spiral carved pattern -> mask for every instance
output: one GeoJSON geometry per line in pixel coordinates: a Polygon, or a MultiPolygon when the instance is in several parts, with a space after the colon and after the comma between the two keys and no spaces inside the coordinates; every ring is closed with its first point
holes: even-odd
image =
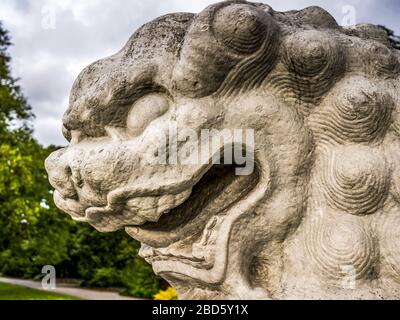
{"type": "Polygon", "coordinates": [[[280,28],[271,15],[259,6],[243,1],[225,1],[209,7],[198,15],[191,25],[180,52],[180,60],[175,68],[173,77],[175,85],[181,92],[193,97],[200,97],[216,93],[226,97],[258,86],[271,71],[274,67],[278,57],[280,41],[280,28]]]}
{"type": "Polygon", "coordinates": [[[332,94],[334,101],[333,106],[329,106],[323,110],[311,116],[309,121],[314,130],[316,136],[322,140],[331,141],[341,144],[348,142],[366,144],[373,143],[381,140],[391,123],[391,116],[393,108],[393,101],[388,94],[378,89],[378,87],[365,78],[356,77],[348,79],[341,84],[332,94]]]}
{"type": "Polygon", "coordinates": [[[222,96],[228,97],[234,92],[239,93],[253,88],[259,85],[274,67],[278,56],[280,32],[279,27],[270,15],[259,8],[241,4],[227,7],[221,10],[215,15],[214,22],[214,36],[230,50],[244,57],[232,70],[227,76],[224,82],[217,92],[222,96]]]}
{"type": "Polygon", "coordinates": [[[321,218],[313,223],[309,223],[306,231],[305,244],[308,253],[316,270],[325,278],[335,281],[340,285],[340,281],[348,275],[346,267],[352,268],[352,275],[356,280],[368,278],[373,272],[379,256],[379,250],[375,239],[370,230],[363,225],[356,217],[348,216],[330,220],[327,218],[321,218]]]}
{"type": "Polygon", "coordinates": [[[248,5],[236,4],[224,8],[220,10],[215,14],[213,26],[215,37],[231,50],[239,54],[250,54],[258,50],[268,33],[268,21],[264,12],[248,5]]]}
{"type": "Polygon", "coordinates": [[[368,147],[358,145],[358,146],[337,147],[330,152],[326,152],[321,158],[320,183],[320,189],[329,206],[334,209],[354,215],[365,215],[374,213],[380,208],[388,195],[389,183],[389,173],[384,156],[380,154],[376,151],[368,147]]]}
{"type": "Polygon", "coordinates": [[[395,115],[394,120],[392,124],[392,129],[393,127],[394,133],[395,131],[397,135],[400,136],[400,113],[398,110],[397,113],[395,115]]]}
{"type": "Polygon", "coordinates": [[[287,100],[294,101],[296,105],[304,106],[304,104],[315,104],[328,91],[343,73],[345,69],[345,59],[339,43],[335,39],[315,30],[299,31],[285,39],[282,56],[282,61],[286,70],[274,75],[271,81],[274,88],[287,100]]]}
{"type": "Polygon", "coordinates": [[[393,176],[393,181],[391,187],[391,194],[396,202],[399,204],[400,204],[400,169],[398,165],[394,170],[392,174],[393,176]]]}
{"type": "Polygon", "coordinates": [[[399,61],[393,52],[386,46],[378,43],[375,43],[370,46],[366,48],[366,55],[369,59],[366,59],[367,63],[366,67],[368,72],[373,75],[385,77],[394,77],[399,74],[400,70],[400,65],[399,61]]]}
{"type": "Polygon", "coordinates": [[[399,282],[400,280],[400,215],[398,211],[394,212],[386,212],[387,216],[385,220],[382,225],[381,238],[381,244],[383,256],[391,271],[392,275],[396,277],[399,282]]]}
{"type": "MultiPolygon", "coordinates": [[[[390,200],[389,205],[400,205],[400,144],[396,143],[392,143],[385,146],[385,156],[387,159],[387,161],[390,165],[391,177],[391,181],[389,193],[390,195],[390,200]]],[[[392,133],[391,138],[396,137],[396,133],[392,133]]]]}

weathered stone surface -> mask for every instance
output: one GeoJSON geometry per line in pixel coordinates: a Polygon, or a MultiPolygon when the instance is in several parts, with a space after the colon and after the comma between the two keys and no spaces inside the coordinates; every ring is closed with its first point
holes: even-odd
{"type": "MultiPolygon", "coordinates": [[[[242,1],[226,1],[212,5],[197,15],[186,13],[169,14],[146,24],[135,33],[119,53],[93,63],[82,71],[72,89],[69,107],[63,119],[64,133],[70,144],[50,155],[46,163],[57,206],[79,221],[88,222],[101,232],[123,228],[134,238],[142,242],[141,254],[157,272],[177,288],[181,298],[277,298],[400,298],[400,112],[400,54],[388,45],[386,35],[373,25],[362,25],[342,29],[324,9],[312,7],[299,11],[277,12],[266,5],[242,1]],[[208,163],[158,163],[160,156],[158,146],[163,136],[171,139],[171,123],[176,123],[178,129],[189,128],[198,134],[203,129],[254,129],[254,169],[250,175],[237,175],[233,165],[212,165],[208,163]]],[[[178,139],[177,150],[188,157],[205,143],[202,139],[190,145],[191,139],[178,139]]],[[[243,146],[243,141],[232,137],[235,143],[243,146]]],[[[218,148],[226,148],[222,141],[218,148]]]]}

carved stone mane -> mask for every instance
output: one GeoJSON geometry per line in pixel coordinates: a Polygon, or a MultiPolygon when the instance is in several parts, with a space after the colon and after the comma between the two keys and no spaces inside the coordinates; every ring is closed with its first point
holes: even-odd
{"type": "Polygon", "coordinates": [[[143,244],[140,254],[153,265],[154,271],[169,281],[178,291],[180,298],[206,299],[217,298],[257,299],[320,298],[400,298],[400,75],[400,53],[390,47],[385,32],[376,26],[364,24],[348,28],[340,27],[328,13],[319,7],[311,7],[298,11],[276,12],[267,5],[242,1],[226,1],[209,6],[198,14],[182,13],[168,14],[146,24],[133,34],[125,46],[116,54],[91,64],[81,72],[72,89],[69,107],[63,118],[63,131],[70,144],[50,155],[46,163],[56,205],[77,220],[89,223],[100,231],[113,231],[121,228],[143,244]],[[237,175],[238,162],[215,164],[216,151],[227,150],[232,144],[253,152],[254,168],[248,175],[237,175]],[[199,149],[205,149],[205,139],[181,138],[185,127],[199,136],[205,130],[220,142],[205,161],[185,163],[199,149]],[[218,136],[223,129],[250,130],[254,133],[254,144],[232,135],[229,144],[218,136]],[[179,161],[173,161],[170,148],[164,154],[159,147],[165,136],[168,147],[175,140],[179,161]]]}

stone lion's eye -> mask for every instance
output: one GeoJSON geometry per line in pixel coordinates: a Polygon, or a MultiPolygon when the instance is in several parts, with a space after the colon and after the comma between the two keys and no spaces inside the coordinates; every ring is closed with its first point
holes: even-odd
{"type": "Polygon", "coordinates": [[[152,93],[145,96],[136,101],[131,109],[128,114],[127,119],[127,129],[130,134],[134,135],[138,135],[144,131],[144,130],[150,122],[164,114],[168,110],[169,106],[169,101],[164,95],[156,93],[152,93]]]}

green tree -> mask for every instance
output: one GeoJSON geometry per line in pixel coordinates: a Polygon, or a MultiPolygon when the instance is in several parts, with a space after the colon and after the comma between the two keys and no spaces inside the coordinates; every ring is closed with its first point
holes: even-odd
{"type": "Polygon", "coordinates": [[[33,116],[31,109],[25,98],[21,93],[21,89],[17,84],[17,79],[15,79],[11,76],[10,67],[10,61],[11,59],[7,51],[8,48],[11,44],[10,38],[7,31],[5,30],[0,21],[0,133],[3,141],[4,137],[8,132],[8,125],[14,120],[22,121],[22,125],[18,131],[29,131],[26,120],[30,120],[33,116]]]}
{"type": "Polygon", "coordinates": [[[150,298],[159,291],[160,287],[165,287],[165,282],[160,278],[155,276],[151,268],[143,259],[138,256],[138,252],[140,244],[122,231],[111,233],[100,233],[89,225],[77,225],[72,237],[69,263],[75,266],[67,268],[70,270],[76,270],[80,278],[84,280],[84,285],[98,287],[123,287],[125,294],[139,297],[150,298]]]}
{"type": "Polygon", "coordinates": [[[44,160],[56,147],[43,148],[33,137],[30,122],[33,118],[33,114],[15,79],[10,74],[10,59],[7,50],[11,43],[8,33],[0,23],[0,272],[6,275],[31,278],[40,275],[42,266],[50,264],[56,267],[58,277],[71,277],[84,279],[83,285],[104,287],[113,286],[124,287],[127,294],[150,298],[159,290],[161,280],[153,274],[150,266],[137,255],[139,244],[123,232],[104,234],[99,233],[89,226],[73,222],[70,217],[58,210],[53,203],[51,190],[44,167],[44,160]]]}
{"type": "Polygon", "coordinates": [[[37,274],[44,264],[57,264],[67,258],[66,243],[68,239],[68,229],[64,226],[69,224],[53,205],[52,197],[43,163],[51,148],[43,148],[32,136],[30,121],[34,118],[30,107],[22,93],[16,79],[11,76],[10,63],[11,59],[7,51],[11,43],[8,33],[0,23],[0,204],[0,271],[14,276],[31,276],[37,274]]]}

